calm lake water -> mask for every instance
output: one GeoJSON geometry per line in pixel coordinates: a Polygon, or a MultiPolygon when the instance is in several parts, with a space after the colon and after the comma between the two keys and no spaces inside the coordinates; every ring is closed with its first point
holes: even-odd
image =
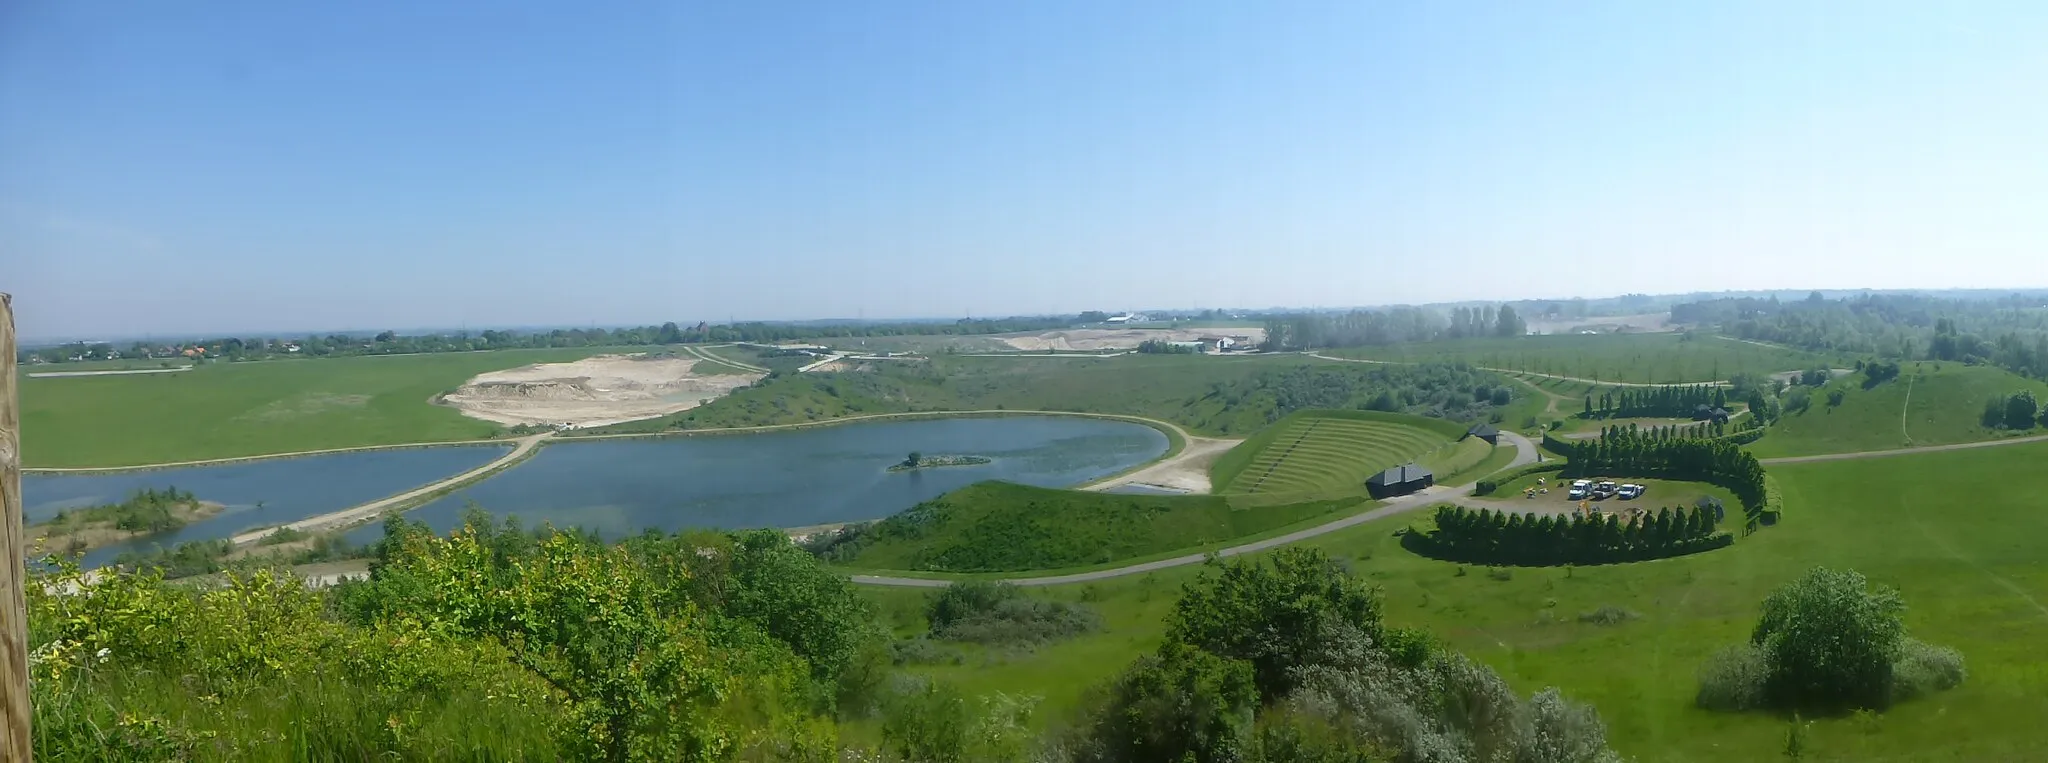
{"type": "MultiPolygon", "coordinates": [[[[530,527],[541,522],[589,528],[611,538],[645,529],[788,527],[877,519],[952,490],[985,480],[1003,480],[1048,487],[1072,486],[1109,475],[1161,456],[1169,446],[1165,436],[1153,428],[1124,422],[1074,417],[1019,416],[852,424],[801,431],[551,444],[521,465],[408,514],[442,532],[454,527],[469,500],[496,514],[517,516],[530,527]],[[975,455],[993,459],[990,464],[888,472],[912,450],[927,455],[975,455]]],[[[363,544],[381,538],[381,528],[372,524],[350,534],[350,541],[363,544]]]]}
{"type": "Polygon", "coordinates": [[[89,552],[85,560],[88,567],[106,563],[128,548],[146,549],[156,544],[168,547],[184,541],[220,538],[259,526],[282,524],[379,499],[480,466],[506,453],[511,446],[454,446],[397,450],[355,452],[220,465],[90,475],[32,474],[22,477],[24,517],[30,524],[51,518],[61,509],[121,502],[137,489],[175,487],[193,493],[198,499],[226,505],[221,513],[175,531],[89,552]]]}

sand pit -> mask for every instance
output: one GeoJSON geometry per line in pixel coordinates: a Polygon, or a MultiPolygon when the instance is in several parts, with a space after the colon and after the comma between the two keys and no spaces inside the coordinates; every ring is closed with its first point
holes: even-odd
{"type": "Polygon", "coordinates": [[[1149,340],[1176,342],[1198,341],[1205,338],[1224,337],[1244,337],[1244,348],[1249,349],[1264,341],[1265,330],[1256,326],[1206,329],[1073,329],[1018,335],[1005,335],[998,338],[1014,349],[1026,351],[1093,351],[1137,348],[1140,343],[1149,340]]]}
{"type": "Polygon", "coordinates": [[[497,423],[587,427],[657,417],[692,408],[761,379],[761,374],[696,375],[691,371],[700,359],[635,355],[603,355],[566,363],[539,364],[481,374],[440,400],[468,416],[497,423]]]}

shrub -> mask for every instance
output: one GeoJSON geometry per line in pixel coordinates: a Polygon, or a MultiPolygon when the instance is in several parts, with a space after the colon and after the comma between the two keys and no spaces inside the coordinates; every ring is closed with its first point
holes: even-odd
{"type": "Polygon", "coordinates": [[[1014,583],[968,581],[953,584],[934,596],[928,611],[931,637],[939,639],[987,644],[1036,644],[1086,633],[1100,627],[1100,617],[1088,606],[1028,598],[1014,583]]]}
{"type": "Polygon", "coordinates": [[[1606,626],[1615,625],[1638,618],[1639,614],[1631,610],[1609,605],[1590,611],[1578,614],[1578,622],[1606,626]]]}
{"type": "Polygon", "coordinates": [[[1766,694],[1772,702],[1789,707],[1819,706],[1881,707],[1888,703],[1893,661],[1897,658],[1903,636],[1903,603],[1896,591],[1887,587],[1869,588],[1862,574],[1851,571],[1839,572],[1817,567],[1801,578],[1777,590],[1766,599],[1751,639],[1764,655],[1768,671],[1766,694]]]}
{"type": "Polygon", "coordinates": [[[1761,650],[1750,643],[1725,647],[1714,654],[1700,669],[1695,701],[1697,706],[1712,710],[1737,711],[1754,709],[1763,706],[1765,685],[1768,670],[1761,650]]]}
{"type": "Polygon", "coordinates": [[[1902,700],[1956,687],[1966,679],[1967,673],[1962,655],[1952,648],[1931,645],[1909,638],[1904,640],[1899,657],[1893,667],[1893,699],[1902,700]]]}

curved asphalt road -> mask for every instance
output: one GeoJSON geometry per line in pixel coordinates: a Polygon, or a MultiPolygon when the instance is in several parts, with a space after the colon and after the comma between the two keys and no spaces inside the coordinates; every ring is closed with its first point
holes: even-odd
{"type": "MultiPolygon", "coordinates": [[[[1215,551],[1216,555],[1225,557],[1262,551],[1290,544],[1388,516],[1432,505],[1461,494],[1472,486],[1468,484],[1455,486],[1436,486],[1417,493],[1391,500],[1378,508],[1303,530],[1215,551]]],[[[1110,569],[1062,575],[1006,579],[1002,581],[1022,586],[1047,586],[1103,580],[1204,562],[1209,553],[1197,553],[1110,569]]],[[[856,575],[851,578],[857,584],[885,586],[938,588],[950,585],[954,580],[861,575],[856,575]]],[[[1537,462],[1537,446],[1522,435],[1504,431],[1500,435],[1510,440],[1517,451],[1516,456],[1506,469],[1537,462]]]]}

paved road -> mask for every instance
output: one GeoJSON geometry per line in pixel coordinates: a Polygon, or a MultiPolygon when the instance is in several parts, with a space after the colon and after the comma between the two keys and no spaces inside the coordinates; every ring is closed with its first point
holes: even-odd
{"type": "Polygon", "coordinates": [[[2004,446],[2048,441],[2048,435],[2031,436],[1976,442],[1923,446],[1884,450],[1759,459],[1760,463],[1767,465],[1846,460],[1918,454],[1923,453],[2004,446]]]}
{"type": "MultiPolygon", "coordinates": [[[[512,451],[504,456],[471,470],[380,500],[288,523],[281,527],[307,532],[313,532],[337,527],[374,516],[395,505],[419,498],[446,487],[492,474],[518,461],[552,434],[544,433],[520,438],[512,451]]],[[[237,546],[257,541],[281,528],[274,527],[247,532],[233,537],[232,542],[237,546]]]]}
{"type": "MultiPolygon", "coordinates": [[[[1469,484],[1454,486],[1436,486],[1414,494],[1394,499],[1375,509],[1295,532],[1216,551],[1216,555],[1225,557],[1258,552],[1294,543],[1385,517],[1455,499],[1471,488],[1469,484]]],[[[1110,569],[1062,575],[1005,579],[1011,583],[1022,586],[1042,586],[1097,581],[1199,563],[1206,560],[1208,553],[1198,553],[1110,569]]],[[[885,586],[937,588],[951,585],[952,580],[861,575],[851,577],[856,584],[885,586]]],[[[1521,435],[1503,431],[1500,436],[1509,439],[1518,452],[1506,469],[1537,462],[1538,454],[1536,445],[1521,435]]]]}

